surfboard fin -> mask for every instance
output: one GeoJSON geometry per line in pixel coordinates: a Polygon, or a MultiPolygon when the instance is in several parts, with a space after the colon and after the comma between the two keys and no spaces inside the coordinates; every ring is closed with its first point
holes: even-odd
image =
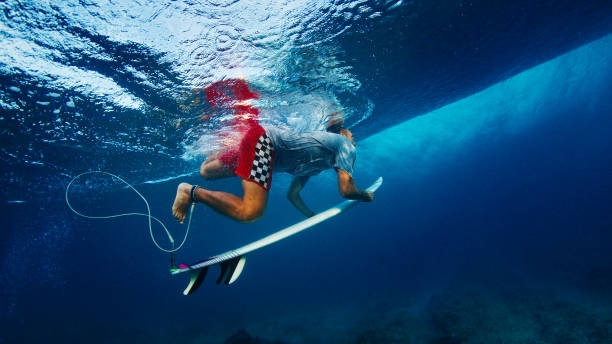
{"type": "Polygon", "coordinates": [[[203,281],[206,275],[208,268],[209,267],[203,267],[205,268],[197,269],[190,271],[190,281],[187,287],[183,292],[184,295],[189,295],[196,291],[199,287],[203,281]]]}
{"type": "Polygon", "coordinates": [[[239,277],[242,272],[244,265],[246,261],[246,256],[242,256],[220,263],[221,271],[220,275],[215,284],[219,284],[223,283],[227,285],[232,283],[239,277]]]}

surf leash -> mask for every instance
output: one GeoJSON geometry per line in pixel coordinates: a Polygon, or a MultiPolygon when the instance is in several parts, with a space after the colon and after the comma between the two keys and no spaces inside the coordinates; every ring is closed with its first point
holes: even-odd
{"type": "Polygon", "coordinates": [[[167,253],[170,253],[170,259],[171,271],[177,269],[174,257],[174,253],[181,249],[186,241],[190,231],[191,221],[195,206],[195,203],[192,203],[190,209],[186,232],[183,239],[178,247],[175,246],[175,241],[170,232],[162,221],[152,215],[149,204],[145,197],[132,185],[117,175],[108,172],[100,171],[90,171],[79,174],[72,179],[66,187],[65,196],[66,203],[70,210],[79,216],[91,219],[107,219],[128,216],[144,216],[148,218],[148,224],[150,236],[155,246],[160,250],[167,253]],[[75,181],[83,176],[92,174],[100,174],[107,175],[121,182],[134,191],[144,202],[147,209],[147,213],[137,213],[135,212],[110,215],[98,216],[87,215],[80,212],[75,209],[70,202],[69,197],[69,192],[71,187],[75,181]],[[173,247],[169,249],[162,247],[156,239],[152,227],[152,220],[157,221],[163,228],[172,246],[173,247]]]}

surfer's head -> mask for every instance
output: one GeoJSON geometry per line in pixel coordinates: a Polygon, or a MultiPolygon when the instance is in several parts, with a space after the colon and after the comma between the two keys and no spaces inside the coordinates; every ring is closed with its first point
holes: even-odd
{"type": "Polygon", "coordinates": [[[338,134],[347,137],[355,146],[355,142],[353,138],[352,132],[343,126],[344,122],[344,118],[340,116],[345,112],[342,110],[332,114],[327,126],[327,132],[338,134]]]}
{"type": "Polygon", "coordinates": [[[351,131],[343,126],[339,123],[329,126],[328,125],[327,131],[333,133],[341,135],[347,137],[355,146],[355,142],[351,131]]]}
{"type": "Polygon", "coordinates": [[[355,144],[352,133],[349,129],[345,128],[341,123],[339,123],[328,126],[327,131],[333,133],[341,135],[346,137],[354,144],[355,144]]]}

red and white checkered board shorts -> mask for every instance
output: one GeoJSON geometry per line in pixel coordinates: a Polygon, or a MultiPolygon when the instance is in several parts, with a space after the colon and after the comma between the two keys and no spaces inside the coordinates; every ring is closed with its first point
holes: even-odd
{"type": "Polygon", "coordinates": [[[256,183],[266,190],[270,189],[272,177],[272,171],[274,155],[274,148],[270,139],[263,128],[258,127],[246,134],[240,145],[240,155],[238,163],[234,173],[242,178],[256,183]]]}

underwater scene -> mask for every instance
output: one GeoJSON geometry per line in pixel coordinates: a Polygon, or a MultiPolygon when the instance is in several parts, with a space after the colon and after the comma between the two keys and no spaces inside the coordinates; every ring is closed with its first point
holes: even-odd
{"type": "Polygon", "coordinates": [[[0,239],[0,343],[184,343],[193,344],[420,343],[427,344],[612,343],[612,1],[376,0],[99,0],[0,0],[0,239]],[[317,135],[340,136],[352,151],[354,165],[329,166],[305,179],[289,169],[273,136],[272,174],[262,183],[237,172],[247,158],[249,171],[259,153],[244,153],[254,128],[288,133],[284,142],[317,135]],[[202,162],[222,162],[229,173],[220,179],[203,172],[202,162]],[[253,216],[231,213],[247,203],[261,206],[253,216]],[[372,194],[363,191],[381,176],[383,184],[372,194]],[[177,205],[187,220],[176,222],[177,205]],[[179,185],[200,185],[184,192],[179,185]],[[265,198],[252,201],[252,192],[265,198]]]}

